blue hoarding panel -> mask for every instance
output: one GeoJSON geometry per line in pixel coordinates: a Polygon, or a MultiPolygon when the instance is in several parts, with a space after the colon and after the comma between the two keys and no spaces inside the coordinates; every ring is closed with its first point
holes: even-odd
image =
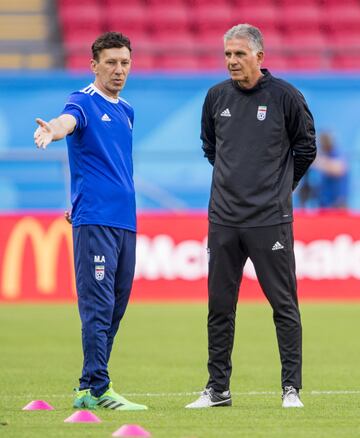
{"type": "MultiPolygon", "coordinates": [[[[203,157],[199,138],[201,109],[204,98],[209,87],[227,78],[225,75],[134,75],[130,77],[122,96],[132,104],[135,110],[134,149],[135,178],[138,191],[138,208],[164,208],[169,209],[206,208],[211,180],[211,168],[203,157]]],[[[65,208],[68,199],[66,179],[66,163],[60,153],[66,157],[64,140],[51,145],[49,151],[36,151],[45,155],[35,166],[36,156],[32,138],[37,116],[47,120],[58,115],[71,92],[84,87],[92,81],[92,76],[51,72],[46,74],[23,75],[19,74],[0,76],[0,197],[0,209],[48,208],[65,208]],[[50,151],[59,151],[59,155],[48,160],[46,155],[50,151]]],[[[343,154],[349,162],[349,187],[348,206],[360,210],[360,181],[358,177],[360,165],[360,125],[358,121],[358,103],[360,99],[360,76],[340,75],[288,75],[282,77],[298,87],[304,94],[314,115],[317,131],[332,131],[343,154]]]]}

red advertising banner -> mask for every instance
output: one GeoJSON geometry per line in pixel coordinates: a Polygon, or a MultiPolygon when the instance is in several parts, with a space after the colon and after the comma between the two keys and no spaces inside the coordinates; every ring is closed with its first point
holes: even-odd
{"type": "MultiPolygon", "coordinates": [[[[63,218],[56,215],[38,214],[34,215],[0,215],[0,302],[35,301],[72,301],[76,299],[73,265],[71,227],[63,218]]],[[[137,262],[136,275],[132,296],[132,300],[206,300],[206,286],[207,268],[206,245],[207,223],[206,214],[141,214],[138,219],[137,262]]],[[[294,226],[299,296],[301,300],[360,300],[360,216],[334,212],[311,214],[297,213],[294,226]]],[[[249,260],[245,268],[239,299],[264,299],[255,276],[253,266],[249,260]]]]}

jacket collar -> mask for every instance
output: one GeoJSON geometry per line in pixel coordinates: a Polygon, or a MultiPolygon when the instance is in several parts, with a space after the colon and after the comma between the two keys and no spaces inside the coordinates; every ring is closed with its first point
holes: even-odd
{"type": "Polygon", "coordinates": [[[235,88],[245,93],[252,93],[267,86],[272,77],[271,73],[266,69],[261,69],[261,71],[263,75],[258,81],[255,86],[249,89],[248,89],[241,87],[237,81],[232,80],[232,83],[235,88]]]}

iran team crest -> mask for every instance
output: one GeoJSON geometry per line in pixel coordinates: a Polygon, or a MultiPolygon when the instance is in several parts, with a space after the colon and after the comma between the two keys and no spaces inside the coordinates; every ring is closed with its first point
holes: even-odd
{"type": "Polygon", "coordinates": [[[267,111],[267,106],[258,106],[257,117],[258,120],[261,121],[265,120],[267,111]]]}
{"type": "Polygon", "coordinates": [[[96,280],[100,281],[104,279],[105,271],[105,266],[103,265],[96,265],[95,268],[95,276],[96,280]]]}

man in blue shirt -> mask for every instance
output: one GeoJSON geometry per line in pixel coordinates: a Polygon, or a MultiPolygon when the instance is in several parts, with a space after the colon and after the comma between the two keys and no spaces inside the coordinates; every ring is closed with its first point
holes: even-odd
{"type": "Polygon", "coordinates": [[[345,161],[337,149],[332,136],[327,132],[322,132],[319,139],[320,147],[320,152],[314,163],[314,168],[317,169],[319,181],[317,189],[318,206],[321,208],[346,208],[347,188],[347,167],[345,161]]]}
{"type": "Polygon", "coordinates": [[[77,92],[72,93],[60,116],[47,122],[36,118],[39,126],[33,134],[37,147],[45,149],[49,143],[66,137],[71,175],[71,193],[72,209],[71,218],[73,229],[75,269],[79,311],[82,324],[82,338],[84,361],[80,385],[76,392],[74,407],[94,409],[99,407],[117,410],[145,410],[146,406],[130,402],[115,392],[108,374],[108,363],[114,339],[128,302],[132,285],[135,267],[136,217],[135,195],[133,179],[132,145],[133,109],[119,94],[125,85],[131,64],[131,48],[129,39],[123,35],[115,32],[109,32],[100,36],[92,45],[91,67],[95,77],[95,82],[77,92]]]}

